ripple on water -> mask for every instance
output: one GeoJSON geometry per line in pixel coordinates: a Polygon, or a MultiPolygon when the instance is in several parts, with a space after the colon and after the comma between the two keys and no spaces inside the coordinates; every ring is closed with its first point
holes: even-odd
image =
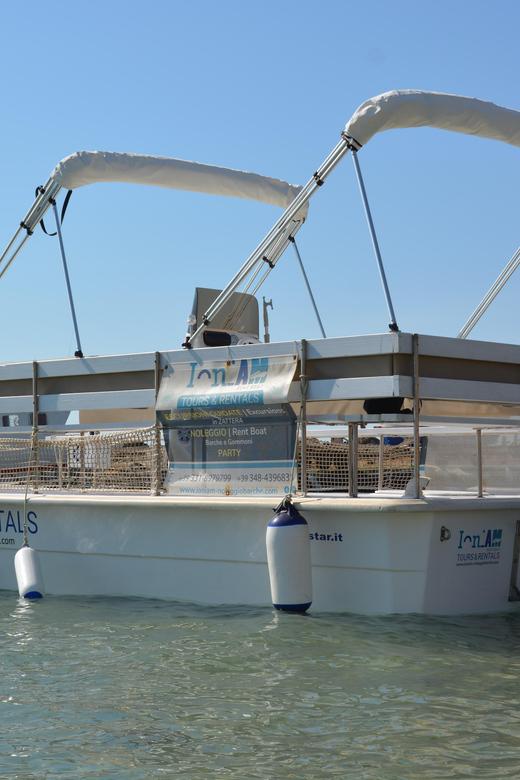
{"type": "Polygon", "coordinates": [[[520,778],[519,735],[520,613],[442,619],[422,616],[284,615],[265,608],[215,608],[148,600],[93,598],[48,598],[39,603],[23,603],[11,594],[0,594],[2,679],[0,757],[0,776],[8,778],[117,778],[121,780],[168,777],[202,780],[218,775],[236,778],[346,778],[388,780],[414,778],[520,778]]]}

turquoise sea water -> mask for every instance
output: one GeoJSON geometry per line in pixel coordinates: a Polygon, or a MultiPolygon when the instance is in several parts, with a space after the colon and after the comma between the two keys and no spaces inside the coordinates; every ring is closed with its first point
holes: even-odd
{"type": "Polygon", "coordinates": [[[453,618],[411,616],[375,617],[324,614],[284,615],[267,608],[214,608],[150,600],[48,597],[39,603],[24,603],[13,594],[0,593],[1,649],[0,777],[22,780],[64,778],[116,778],[124,780],[151,778],[244,778],[346,778],[387,780],[414,778],[520,778],[520,613],[453,618]]]}

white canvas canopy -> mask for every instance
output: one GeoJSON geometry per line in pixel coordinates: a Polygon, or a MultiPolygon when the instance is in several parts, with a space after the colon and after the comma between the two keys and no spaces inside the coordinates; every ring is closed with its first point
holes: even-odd
{"type": "Polygon", "coordinates": [[[79,151],[62,160],[53,171],[50,178],[61,187],[71,190],[90,184],[104,182],[123,182],[247,199],[287,208],[303,188],[277,179],[243,171],[166,157],[102,151],[79,151]]]}
{"type": "Polygon", "coordinates": [[[414,90],[389,91],[372,98],[361,105],[346,125],[345,132],[359,144],[364,145],[378,132],[394,129],[426,126],[500,141],[520,147],[520,112],[497,105],[491,102],[455,95],[414,90]]]}

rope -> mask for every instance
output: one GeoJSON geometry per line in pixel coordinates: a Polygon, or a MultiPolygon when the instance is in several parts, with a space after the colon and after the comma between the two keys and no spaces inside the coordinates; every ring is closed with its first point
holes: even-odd
{"type": "Polygon", "coordinates": [[[299,436],[301,424],[303,407],[300,403],[300,409],[297,424],[294,450],[291,471],[291,476],[290,481],[289,492],[286,498],[290,499],[293,495],[293,488],[295,468],[297,463],[298,455],[299,436]]]}
{"type": "Polygon", "coordinates": [[[27,475],[24,498],[24,513],[23,536],[23,542],[22,547],[28,547],[29,545],[27,535],[27,503],[31,472],[32,464],[32,458],[35,447],[35,437],[38,434],[34,430],[31,434],[31,443],[29,457],[29,461],[27,471],[27,475]]]}

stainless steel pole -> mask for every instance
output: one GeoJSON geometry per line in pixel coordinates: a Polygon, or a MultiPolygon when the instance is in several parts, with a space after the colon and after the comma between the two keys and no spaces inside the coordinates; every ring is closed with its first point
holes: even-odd
{"type": "Polygon", "coordinates": [[[379,439],[379,454],[378,477],[378,490],[383,490],[384,465],[384,437],[382,434],[379,439]]]}
{"type": "Polygon", "coordinates": [[[457,338],[465,339],[482,316],[509,279],[516,269],[520,264],[520,250],[519,248],[502,273],[497,279],[484,298],[463,327],[457,338]]]}
{"type": "Polygon", "coordinates": [[[349,423],[348,428],[349,432],[348,437],[348,449],[349,493],[349,497],[357,497],[358,493],[358,427],[356,423],[349,423]]]}
{"type": "Polygon", "coordinates": [[[478,480],[478,497],[483,497],[483,472],[482,449],[482,430],[478,428],[476,432],[477,438],[477,458],[478,480]]]}
{"type": "MultiPolygon", "coordinates": [[[[160,439],[161,435],[159,423],[156,414],[154,429],[154,442],[152,464],[152,495],[159,495],[161,486],[161,443],[160,439]]],[[[154,363],[155,406],[157,404],[157,400],[159,392],[161,377],[161,352],[155,352],[154,363]]]]}
{"type": "Polygon", "coordinates": [[[304,496],[307,494],[307,446],[306,442],[307,422],[306,408],[307,382],[306,368],[307,356],[307,343],[305,339],[301,339],[300,375],[301,397],[301,424],[300,428],[301,442],[301,490],[304,496]]]}
{"type": "MultiPolygon", "coordinates": [[[[38,439],[38,363],[33,360],[33,375],[32,379],[33,399],[33,413],[32,438],[32,444],[31,453],[33,456],[35,467],[33,483],[33,492],[38,493],[39,474],[38,439]]],[[[30,479],[31,461],[31,457],[28,468],[28,480],[30,479]]]]}
{"type": "Polygon", "coordinates": [[[420,447],[419,424],[419,409],[420,405],[419,392],[419,339],[418,334],[413,334],[413,421],[414,443],[414,476],[415,492],[414,496],[417,500],[421,497],[420,478],[420,447]]]}
{"type": "Polygon", "coordinates": [[[68,294],[71,311],[76,338],[77,348],[74,356],[82,358],[83,356],[80,339],[76,316],[74,304],[68,271],[62,236],[60,223],[55,199],[51,203],[53,209],[55,218],[60,249],[64,270],[68,294]]]}
{"type": "MultiPolygon", "coordinates": [[[[287,209],[261,243],[226,287],[209,307],[204,319],[210,321],[238,287],[258,262],[262,262],[264,255],[270,251],[291,221],[302,221],[298,214],[311,197],[321,186],[334,168],[351,148],[352,140],[343,136],[341,140],[287,209]]],[[[206,324],[204,321],[197,329],[191,338],[192,342],[206,324]]]]}
{"type": "Polygon", "coordinates": [[[379,270],[391,322],[389,328],[396,332],[398,329],[392,302],[380,251],[368,201],[360,168],[357,156],[357,152],[353,149],[351,149],[352,156],[364,207],[379,270]]]}
{"type": "Polygon", "coordinates": [[[289,239],[293,245],[300,267],[304,281],[306,285],[310,298],[321,332],[323,338],[326,338],[326,336],[320,316],[317,307],[301,258],[296,242],[293,236],[289,239]]]}

